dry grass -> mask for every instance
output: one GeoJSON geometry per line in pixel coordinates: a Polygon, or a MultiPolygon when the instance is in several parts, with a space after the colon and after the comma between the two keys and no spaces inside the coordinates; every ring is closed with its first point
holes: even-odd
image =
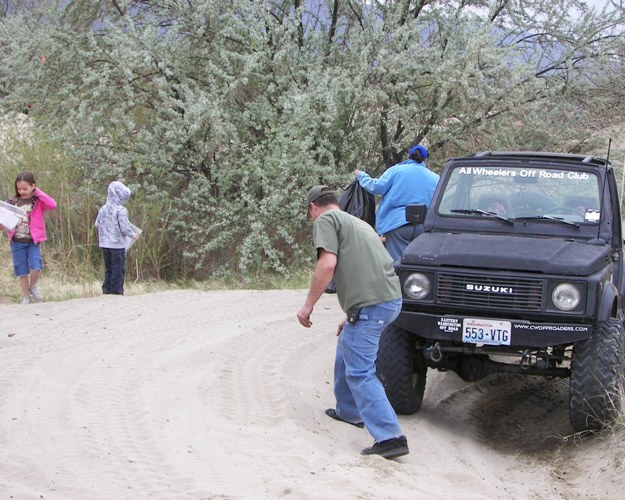
{"type": "MultiPolygon", "coordinates": [[[[310,270],[304,270],[287,278],[279,276],[263,275],[242,276],[224,275],[213,280],[201,281],[181,281],[173,283],[157,281],[133,280],[131,271],[126,275],[125,290],[126,295],[133,295],[178,289],[209,290],[236,289],[282,289],[307,288],[310,280],[310,270]]],[[[53,254],[43,246],[42,251],[44,267],[39,287],[48,301],[59,301],[100,296],[103,270],[79,270],[70,268],[58,262],[46,260],[46,255],[53,254]]],[[[18,283],[13,274],[12,260],[8,242],[5,235],[0,234],[0,304],[19,303],[21,299],[21,292],[18,283]]]]}
{"type": "MultiPolygon", "coordinates": [[[[93,274],[68,274],[57,262],[47,262],[45,245],[42,250],[44,261],[44,267],[39,286],[47,301],[61,301],[79,298],[92,297],[101,295],[101,277],[93,274]]],[[[13,274],[12,258],[6,236],[1,236],[0,241],[0,303],[17,303],[22,299],[19,284],[13,274]]],[[[177,288],[163,283],[135,283],[126,281],[125,287],[127,295],[135,295],[154,291],[177,288]]]]}

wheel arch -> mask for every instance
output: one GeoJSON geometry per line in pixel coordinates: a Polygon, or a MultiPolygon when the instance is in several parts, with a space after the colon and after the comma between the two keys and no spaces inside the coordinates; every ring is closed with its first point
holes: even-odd
{"type": "Polygon", "coordinates": [[[597,320],[599,322],[611,319],[616,319],[621,317],[620,311],[622,310],[621,298],[617,288],[613,283],[609,282],[603,288],[601,294],[597,320]]]}

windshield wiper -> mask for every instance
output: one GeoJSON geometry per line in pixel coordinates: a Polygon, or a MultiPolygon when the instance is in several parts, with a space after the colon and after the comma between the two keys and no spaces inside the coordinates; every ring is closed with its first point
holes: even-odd
{"type": "Polygon", "coordinates": [[[580,229],[580,224],[562,219],[546,215],[537,215],[533,216],[529,216],[519,217],[515,219],[524,221],[531,220],[545,220],[556,221],[563,224],[568,225],[577,229],[580,229]]]}
{"type": "Polygon", "coordinates": [[[507,223],[513,225],[514,221],[506,217],[500,215],[495,212],[478,209],[453,209],[449,211],[453,213],[472,214],[479,214],[492,216],[507,223]]]}

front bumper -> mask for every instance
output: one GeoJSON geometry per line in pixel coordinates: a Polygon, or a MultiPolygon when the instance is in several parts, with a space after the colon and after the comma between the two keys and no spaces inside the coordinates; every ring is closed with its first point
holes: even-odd
{"type": "MultiPolygon", "coordinates": [[[[553,323],[518,320],[508,320],[497,318],[492,321],[510,321],[509,342],[504,346],[517,347],[529,347],[541,348],[559,345],[566,345],[592,337],[594,329],[592,324],[579,324],[553,323]]],[[[460,344],[471,345],[492,345],[488,341],[480,342],[477,338],[470,342],[463,341],[463,326],[466,320],[482,320],[489,321],[489,318],[477,316],[445,315],[437,315],[402,310],[394,325],[423,338],[434,341],[448,341],[460,344]]],[[[499,342],[497,345],[502,346],[499,342]]]]}

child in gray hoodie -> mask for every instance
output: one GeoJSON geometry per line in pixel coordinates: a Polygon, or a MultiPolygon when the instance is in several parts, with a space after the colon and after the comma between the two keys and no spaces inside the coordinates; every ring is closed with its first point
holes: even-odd
{"type": "Polygon", "coordinates": [[[99,239],[99,246],[102,250],[105,267],[104,281],[102,287],[103,294],[123,295],[126,266],[127,237],[134,237],[134,232],[130,223],[127,209],[123,206],[129,199],[132,191],[120,181],[113,181],[108,188],[107,201],[99,210],[95,223],[99,239]]]}

